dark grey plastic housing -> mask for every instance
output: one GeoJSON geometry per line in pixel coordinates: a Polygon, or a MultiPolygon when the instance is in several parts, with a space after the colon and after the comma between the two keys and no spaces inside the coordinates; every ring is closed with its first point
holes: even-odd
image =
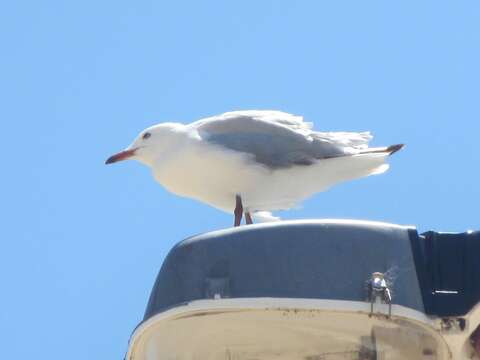
{"type": "Polygon", "coordinates": [[[171,307],[194,300],[218,297],[225,298],[250,298],[261,297],[327,299],[365,301],[367,297],[367,282],[373,272],[384,272],[392,286],[394,303],[424,312],[422,297],[411,246],[411,236],[418,236],[412,228],[384,223],[332,220],[311,220],[307,221],[283,222],[246,226],[213,232],[192,237],[181,242],[173,248],[165,260],[152,291],[144,319],[171,307]]]}
{"type": "Polygon", "coordinates": [[[155,282],[143,320],[169,308],[200,299],[219,298],[297,298],[360,301],[367,300],[367,282],[373,272],[384,272],[393,294],[393,303],[423,312],[429,315],[446,316],[457,316],[466,314],[480,299],[480,231],[455,234],[431,232],[420,235],[411,227],[376,222],[341,220],[299,220],[246,226],[207,233],[189,238],[176,245],[167,256],[155,282]]]}

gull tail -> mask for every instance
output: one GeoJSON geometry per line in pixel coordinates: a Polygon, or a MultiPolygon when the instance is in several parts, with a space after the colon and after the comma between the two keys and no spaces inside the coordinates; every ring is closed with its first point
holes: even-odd
{"type": "Polygon", "coordinates": [[[396,144],[387,147],[369,148],[360,151],[359,154],[381,153],[385,153],[389,155],[391,155],[400,150],[406,145],[402,144],[396,144]]]}

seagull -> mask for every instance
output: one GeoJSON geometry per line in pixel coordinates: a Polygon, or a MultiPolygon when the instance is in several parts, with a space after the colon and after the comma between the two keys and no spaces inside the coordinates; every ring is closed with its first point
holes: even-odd
{"type": "Polygon", "coordinates": [[[404,145],[400,144],[383,147],[368,148],[368,142],[373,138],[369,132],[320,132],[312,130],[314,124],[304,121],[302,117],[279,111],[261,110],[227,112],[217,116],[205,118],[189,124],[173,123],[161,123],[150,127],[141,132],[129,147],[105,160],[107,165],[132,158],[151,168],[154,179],[172,193],[200,201],[219,209],[234,214],[234,226],[240,226],[244,213],[246,224],[253,224],[252,216],[259,221],[276,220],[271,211],[291,209],[309,197],[342,182],[385,172],[389,166],[385,162],[387,157],[400,150],[404,145]]]}

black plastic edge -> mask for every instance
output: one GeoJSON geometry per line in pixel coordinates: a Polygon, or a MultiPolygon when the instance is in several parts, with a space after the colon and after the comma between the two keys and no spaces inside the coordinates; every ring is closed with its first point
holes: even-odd
{"type": "Polygon", "coordinates": [[[414,261],[416,270],[417,277],[421,291],[425,314],[432,315],[432,307],[431,280],[429,275],[427,266],[426,262],[425,249],[425,244],[423,236],[419,235],[416,229],[412,228],[413,229],[408,229],[408,233],[409,237],[414,261]]]}

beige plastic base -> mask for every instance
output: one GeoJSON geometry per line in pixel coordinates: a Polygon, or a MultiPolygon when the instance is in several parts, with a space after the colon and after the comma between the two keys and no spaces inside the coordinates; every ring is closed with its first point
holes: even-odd
{"type": "Polygon", "coordinates": [[[376,303],[374,315],[369,317],[370,305],[366,303],[327,300],[269,299],[221,299],[197,301],[166,311],[151,318],[139,326],[132,336],[126,360],[326,360],[417,360],[475,359],[468,342],[468,331],[458,332],[441,332],[439,319],[432,319],[417,311],[394,305],[391,319],[385,315],[388,311],[386,305],[376,303]]]}

